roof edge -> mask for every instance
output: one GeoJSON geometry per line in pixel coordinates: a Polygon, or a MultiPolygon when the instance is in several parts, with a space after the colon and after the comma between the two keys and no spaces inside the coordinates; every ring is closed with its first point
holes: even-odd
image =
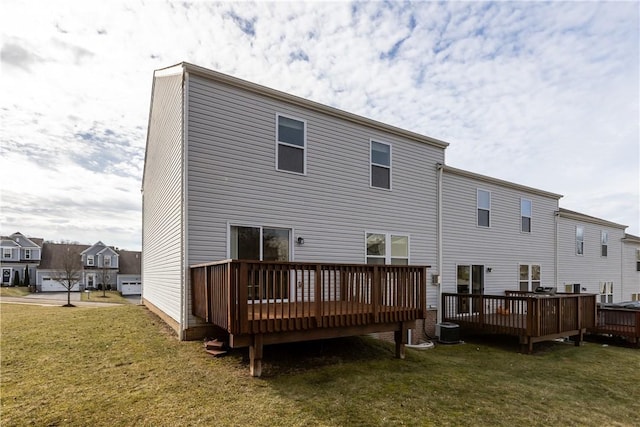
{"type": "Polygon", "coordinates": [[[546,191],[500,179],[452,167],[447,165],[443,165],[443,171],[453,174],[486,182],[521,191],[524,191],[557,200],[563,197],[563,195],[546,191]]]}
{"type": "Polygon", "coordinates": [[[629,226],[617,223],[616,223],[599,218],[591,216],[581,213],[562,208],[560,208],[558,212],[559,216],[565,218],[601,225],[622,229],[625,229],[629,226]]]}

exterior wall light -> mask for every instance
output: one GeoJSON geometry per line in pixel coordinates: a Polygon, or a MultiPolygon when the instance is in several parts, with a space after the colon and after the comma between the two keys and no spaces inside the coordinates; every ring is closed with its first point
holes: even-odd
{"type": "Polygon", "coordinates": [[[297,240],[297,244],[299,245],[303,245],[304,243],[305,242],[303,237],[298,237],[297,240]]]}

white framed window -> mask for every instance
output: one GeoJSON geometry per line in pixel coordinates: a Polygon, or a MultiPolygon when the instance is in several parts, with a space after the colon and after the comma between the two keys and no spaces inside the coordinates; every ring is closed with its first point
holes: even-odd
{"type": "Polygon", "coordinates": [[[600,302],[603,303],[613,303],[613,282],[600,282],[600,302]]]}
{"type": "Polygon", "coordinates": [[[2,250],[3,254],[3,258],[5,259],[13,257],[12,256],[12,249],[10,248],[3,248],[2,250]]]}
{"type": "Polygon", "coordinates": [[[636,271],[640,272],[640,249],[636,249],[636,271]]]}
{"type": "Polygon", "coordinates": [[[372,264],[409,265],[409,236],[398,233],[381,233],[365,232],[366,260],[366,264],[372,264]]]}
{"type": "Polygon", "coordinates": [[[103,261],[105,267],[111,267],[111,256],[106,256],[105,254],[103,261]]]}
{"type": "Polygon", "coordinates": [[[531,233],[532,213],[532,201],[528,199],[522,198],[521,201],[521,231],[527,233],[531,233]]]}
{"type": "Polygon", "coordinates": [[[584,255],[584,227],[580,226],[576,226],[576,255],[584,255]]]}
{"type": "Polygon", "coordinates": [[[90,266],[94,266],[94,256],[92,255],[88,255],[87,258],[87,265],[90,266]]]}
{"type": "Polygon", "coordinates": [[[491,196],[491,192],[486,190],[477,189],[477,225],[481,227],[490,227],[491,196]]]}
{"type": "Polygon", "coordinates": [[[601,234],[601,256],[603,257],[607,257],[608,255],[608,232],[606,231],[602,231],[601,234]]]}
{"type": "Polygon", "coordinates": [[[391,190],[392,176],[391,168],[392,162],[392,150],[390,144],[370,140],[370,186],[373,187],[391,190]]]}
{"type": "Polygon", "coordinates": [[[31,249],[25,249],[24,255],[24,259],[29,260],[31,259],[31,249]]]}
{"type": "Polygon", "coordinates": [[[276,169],[279,171],[291,172],[303,175],[306,174],[306,123],[304,120],[296,119],[278,114],[276,116],[276,169]]]}
{"type": "Polygon", "coordinates": [[[531,292],[541,285],[541,266],[538,264],[519,264],[519,290],[531,292]]]}

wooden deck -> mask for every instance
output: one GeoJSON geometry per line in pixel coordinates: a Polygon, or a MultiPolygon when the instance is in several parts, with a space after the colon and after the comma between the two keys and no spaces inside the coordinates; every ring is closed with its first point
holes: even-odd
{"type": "Polygon", "coordinates": [[[442,297],[443,321],[459,324],[462,330],[518,336],[523,349],[531,353],[535,342],[576,335],[576,345],[580,345],[587,328],[595,326],[595,294],[567,294],[545,295],[508,291],[505,296],[494,295],[458,294],[444,293],[442,297]]]}
{"type": "Polygon", "coordinates": [[[595,334],[604,334],[623,337],[629,340],[630,342],[635,343],[636,347],[640,347],[640,310],[638,310],[598,305],[597,310],[596,323],[593,328],[589,328],[589,332],[595,334]]]}
{"type": "Polygon", "coordinates": [[[220,262],[191,266],[192,309],[194,315],[226,332],[231,347],[250,347],[250,371],[257,377],[260,373],[262,346],[266,344],[300,341],[391,331],[395,332],[397,356],[403,358],[408,329],[415,327],[415,321],[426,317],[426,266],[367,265],[327,264],[225,260],[220,262]]]}

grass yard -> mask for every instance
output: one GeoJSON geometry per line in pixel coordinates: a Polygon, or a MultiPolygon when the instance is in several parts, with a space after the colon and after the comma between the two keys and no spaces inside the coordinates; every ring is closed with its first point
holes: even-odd
{"type": "Polygon", "coordinates": [[[153,426],[194,425],[308,426],[379,425],[638,425],[640,418],[637,411],[640,400],[640,350],[589,343],[582,347],[556,343],[539,345],[536,355],[518,355],[514,342],[471,343],[441,347],[421,352],[408,349],[406,360],[393,359],[393,344],[366,338],[352,338],[264,347],[263,378],[249,378],[248,351],[235,350],[223,358],[212,358],[202,351],[202,342],[178,342],[164,324],[142,306],[120,305],[104,308],[67,308],[1,304],[1,425],[144,425],[153,426]]]}
{"type": "Polygon", "coordinates": [[[95,290],[97,291],[85,292],[81,292],[81,301],[102,302],[109,303],[126,304],[129,302],[117,291],[109,291],[95,290]]]}
{"type": "Polygon", "coordinates": [[[5,297],[21,297],[29,294],[30,293],[27,286],[21,286],[19,287],[0,287],[0,296],[5,297]]]}

